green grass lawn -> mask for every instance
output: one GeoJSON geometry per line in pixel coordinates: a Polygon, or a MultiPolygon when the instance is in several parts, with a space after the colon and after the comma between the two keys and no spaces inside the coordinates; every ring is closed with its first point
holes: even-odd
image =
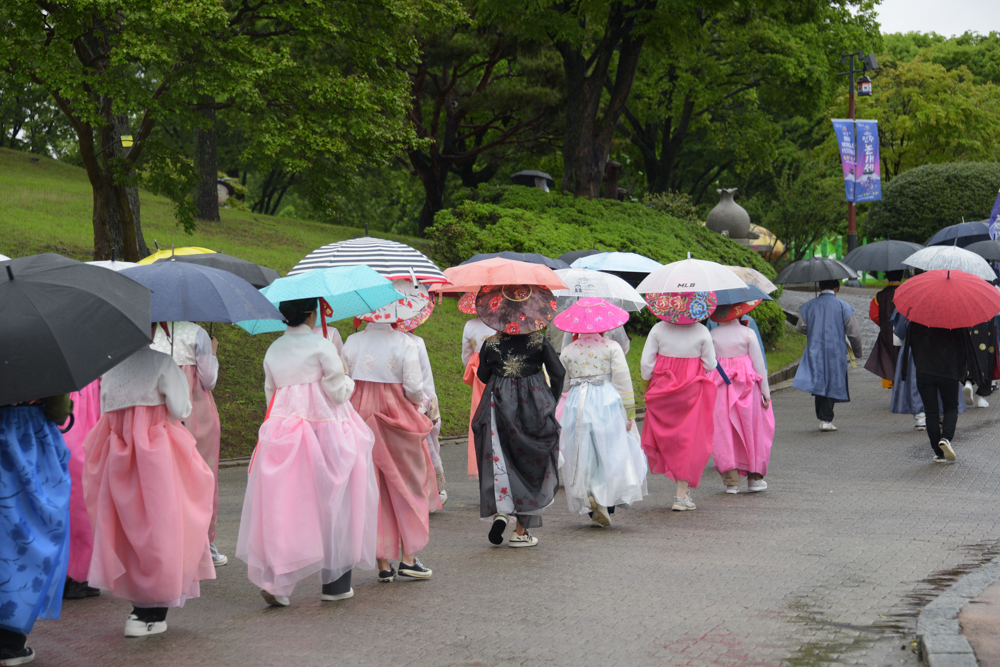
{"type": "Polygon", "coordinates": [[[799,359],[802,355],[805,348],[806,340],[805,336],[789,328],[778,342],[774,349],[766,352],[769,372],[773,373],[781,369],[790,363],[799,359]]]}
{"type": "MultiPolygon", "coordinates": [[[[14,257],[53,251],[83,261],[91,260],[93,248],[92,195],[84,170],[43,157],[36,162],[27,154],[0,148],[0,253],[14,257]]],[[[220,223],[200,223],[194,235],[187,235],[175,223],[172,204],[164,198],[140,192],[142,228],[151,250],[155,238],[161,247],[197,245],[251,260],[286,273],[306,254],[321,245],[358,236],[359,229],[261,215],[234,209],[222,209],[220,223]]],[[[223,426],[222,457],[249,455],[256,441],[256,433],[265,413],[262,358],[277,334],[250,336],[236,326],[215,324],[212,331],[219,339],[220,380],[214,392],[223,426]]],[[[414,333],[424,337],[432,365],[443,418],[442,436],[464,435],[467,431],[471,389],[462,382],[461,343],[462,329],[469,316],[459,313],[455,299],[445,299],[428,321],[414,333]]],[[[776,369],[800,355],[805,337],[788,334],[775,352],[768,352],[769,368],[776,369]],[[796,349],[796,338],[803,340],[796,349]]],[[[637,405],[643,405],[639,363],[645,339],[639,336],[632,341],[628,359],[636,389],[637,405]]],[[[423,240],[388,236],[423,250],[427,247],[423,240]]],[[[354,330],[348,320],[337,325],[344,339],[354,330]]]]}

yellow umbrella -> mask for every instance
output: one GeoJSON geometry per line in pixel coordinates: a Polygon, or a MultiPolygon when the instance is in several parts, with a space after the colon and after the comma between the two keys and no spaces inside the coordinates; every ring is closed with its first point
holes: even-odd
{"type": "Polygon", "coordinates": [[[160,259],[166,258],[174,255],[212,254],[217,251],[201,247],[180,247],[182,248],[160,250],[139,261],[138,264],[143,265],[148,265],[153,263],[160,259]]]}

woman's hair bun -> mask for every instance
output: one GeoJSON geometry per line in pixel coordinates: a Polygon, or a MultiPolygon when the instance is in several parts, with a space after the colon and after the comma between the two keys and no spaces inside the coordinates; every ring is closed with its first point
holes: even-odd
{"type": "Polygon", "coordinates": [[[298,326],[304,323],[311,313],[316,311],[318,307],[318,298],[306,298],[286,301],[282,301],[279,305],[279,310],[285,318],[285,323],[290,327],[298,326]]]}

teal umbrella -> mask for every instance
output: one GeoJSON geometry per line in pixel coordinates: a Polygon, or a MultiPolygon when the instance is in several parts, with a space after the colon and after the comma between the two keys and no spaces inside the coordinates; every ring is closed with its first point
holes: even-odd
{"type": "MultiPolygon", "coordinates": [[[[278,279],[260,291],[272,303],[276,305],[283,301],[308,298],[323,298],[333,310],[333,315],[326,318],[327,322],[350,318],[370,312],[402,298],[401,294],[394,289],[391,282],[366,265],[353,265],[317,269],[278,279]]],[[[285,331],[286,326],[281,320],[244,320],[236,323],[251,334],[285,331]]]]}

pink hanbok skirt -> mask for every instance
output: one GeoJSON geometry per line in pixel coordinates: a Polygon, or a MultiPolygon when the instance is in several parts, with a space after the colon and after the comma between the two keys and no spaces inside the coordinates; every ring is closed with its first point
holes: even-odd
{"type": "Polygon", "coordinates": [[[474,435],[472,429],[472,422],[484,392],[486,385],[479,380],[477,374],[480,356],[478,352],[472,355],[464,373],[463,379],[464,383],[472,388],[472,396],[469,421],[469,433],[467,467],[468,474],[470,478],[478,480],[478,468],[475,450],[474,435]]]}
{"type": "Polygon", "coordinates": [[[692,489],[697,487],[712,451],[714,426],[713,415],[717,392],[715,384],[704,371],[699,358],[678,358],[658,356],[645,398],[647,410],[642,431],[641,446],[647,457],[650,471],[655,474],[663,474],[675,481],[686,481],[692,489]]]}
{"type": "Polygon", "coordinates": [[[719,362],[733,384],[727,386],[717,372],[714,377],[718,392],[714,413],[713,459],[716,470],[721,473],[736,469],[742,477],[752,472],[766,475],[775,429],[773,410],[763,408],[760,386],[761,376],[754,370],[749,355],[731,358],[719,358],[719,362]]]}
{"type": "Polygon", "coordinates": [[[215,477],[215,489],[212,501],[212,515],[208,533],[210,542],[215,540],[216,526],[218,510],[218,467],[220,455],[221,421],[212,392],[204,389],[199,381],[195,364],[180,366],[188,381],[192,406],[192,413],[182,421],[188,431],[195,437],[198,451],[202,456],[215,477]]]}
{"type": "Polygon", "coordinates": [[[247,563],[249,580],[275,595],[290,595],[299,581],[320,571],[323,583],[331,583],[356,566],[374,569],[378,500],[378,489],[372,458],[374,435],[350,403],[335,405],[329,401],[318,382],[279,388],[275,394],[269,416],[259,429],[259,441],[250,467],[235,556],[247,563]]]}
{"type": "Polygon", "coordinates": [[[88,385],[78,392],[71,392],[70,397],[73,402],[74,423],[71,429],[63,435],[66,446],[70,453],[69,468],[71,483],[70,508],[70,537],[68,577],[77,581],[87,581],[93,550],[93,533],[84,497],[82,478],[84,463],[84,441],[101,417],[100,406],[100,380],[98,379],[88,385]]]}
{"type": "Polygon", "coordinates": [[[208,530],[214,482],[212,473],[196,448],[195,438],[179,423],[170,421],[165,405],[129,407],[104,414],[83,444],[86,456],[83,474],[84,495],[94,532],[94,551],[88,578],[90,585],[109,590],[114,596],[132,601],[138,607],[182,607],[186,599],[200,596],[199,580],[215,578],[215,570],[209,550],[208,530]]]}
{"type": "Polygon", "coordinates": [[[436,477],[428,450],[423,442],[433,427],[433,423],[405,398],[401,384],[356,381],[351,402],[374,434],[373,459],[379,486],[379,500],[376,554],[378,558],[396,559],[401,545],[404,553],[414,553],[422,549],[429,541],[429,509],[440,507],[436,477]]]}

